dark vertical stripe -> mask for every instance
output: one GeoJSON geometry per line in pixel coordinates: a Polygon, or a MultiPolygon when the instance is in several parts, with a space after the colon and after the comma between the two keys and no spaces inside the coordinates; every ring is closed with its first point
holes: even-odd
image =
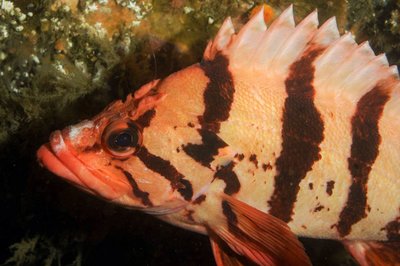
{"type": "Polygon", "coordinates": [[[229,228],[231,231],[235,231],[232,227],[232,226],[236,226],[238,222],[238,219],[236,215],[233,211],[230,205],[227,201],[223,200],[222,203],[222,207],[223,213],[227,219],[228,220],[228,224],[229,228]]]}
{"type": "Polygon", "coordinates": [[[229,61],[224,55],[219,54],[211,61],[204,61],[200,64],[206,76],[210,79],[204,92],[204,101],[205,109],[203,115],[200,119],[203,129],[208,129],[218,134],[220,127],[220,123],[228,119],[235,92],[234,88],[232,75],[228,69],[229,61]]]}
{"type": "Polygon", "coordinates": [[[172,189],[177,189],[184,199],[190,201],[193,195],[193,191],[192,186],[189,180],[184,179],[184,176],[180,173],[177,170],[170,162],[150,153],[146,148],[147,147],[142,146],[136,154],[139,159],[146,165],[146,167],[164,177],[171,182],[172,189]]]}
{"type": "Polygon", "coordinates": [[[119,169],[123,172],[132,188],[132,191],[135,196],[140,199],[145,206],[149,206],[149,207],[153,206],[153,205],[149,198],[149,193],[144,191],[140,190],[137,184],[132,175],[128,172],[124,170],[120,167],[116,167],[119,169]]]}
{"type": "Polygon", "coordinates": [[[193,204],[198,205],[199,205],[204,201],[206,200],[206,195],[204,194],[202,194],[193,201],[193,204]]]}
{"type": "Polygon", "coordinates": [[[388,223],[383,229],[384,230],[386,230],[387,234],[387,239],[391,241],[399,241],[400,244],[400,216],[394,220],[388,223]]]}
{"type": "Polygon", "coordinates": [[[220,167],[215,174],[214,177],[222,180],[225,182],[226,186],[224,190],[224,194],[232,195],[236,193],[240,190],[240,186],[241,186],[238,178],[236,174],[233,170],[234,164],[235,166],[234,162],[230,162],[228,165],[220,167]]]}
{"type": "MultiPolygon", "coordinates": [[[[228,195],[232,195],[239,192],[241,186],[238,178],[236,174],[233,170],[235,164],[232,160],[229,164],[220,167],[215,174],[214,177],[220,179],[224,181],[226,185],[224,189],[224,193],[228,195]]],[[[221,204],[222,204],[223,213],[228,221],[228,227],[231,232],[235,231],[233,227],[237,225],[237,218],[231,207],[227,201],[223,200],[221,204]]]]}
{"type": "Polygon", "coordinates": [[[314,99],[315,91],[313,87],[313,82],[315,70],[313,63],[320,53],[324,50],[320,48],[310,47],[301,58],[292,64],[289,71],[289,75],[285,82],[287,95],[283,111],[282,146],[282,150],[280,155],[276,162],[277,175],[275,178],[275,186],[273,195],[269,201],[270,209],[269,213],[286,222],[288,222],[292,219],[293,207],[296,200],[300,182],[312,168],[313,164],[320,159],[320,150],[319,145],[323,139],[324,125],[320,114],[314,104],[314,99]]]}
{"type": "Polygon", "coordinates": [[[226,143],[217,136],[220,129],[221,122],[225,121],[229,118],[229,114],[234,97],[234,86],[232,76],[228,68],[229,62],[227,58],[221,54],[219,54],[211,61],[203,61],[200,66],[209,80],[209,81],[204,91],[203,98],[205,108],[203,115],[198,117],[201,127],[198,131],[202,139],[202,144],[194,144],[190,143],[183,146],[183,150],[196,161],[207,167],[209,167],[214,155],[218,154],[218,149],[226,146],[226,143]]]}
{"type": "MultiPolygon", "coordinates": [[[[213,177],[220,179],[224,181],[226,185],[224,189],[224,193],[228,195],[232,195],[239,192],[241,186],[238,178],[236,174],[233,170],[235,164],[232,160],[230,163],[224,166],[219,167],[219,168],[213,177]]],[[[223,213],[226,217],[228,221],[228,228],[232,231],[237,224],[237,219],[236,215],[231,208],[231,207],[227,201],[223,200],[221,204],[222,204],[223,213]]]]}
{"type": "Polygon", "coordinates": [[[381,142],[378,125],[384,106],[390,97],[387,91],[382,87],[378,85],[362,97],[357,104],[356,111],[351,121],[352,129],[352,136],[351,155],[348,159],[348,165],[352,178],[352,183],[350,187],[347,202],[340,215],[337,227],[340,236],[343,237],[349,234],[351,230],[351,226],[359,221],[366,216],[367,198],[367,187],[368,177],[372,166],[379,153],[379,146],[381,142]]]}
{"type": "Polygon", "coordinates": [[[201,129],[199,133],[202,139],[202,144],[193,144],[189,143],[189,144],[183,146],[183,150],[190,156],[195,160],[200,163],[204,166],[209,167],[214,158],[214,156],[218,154],[218,149],[228,146],[223,140],[218,137],[218,135],[213,132],[207,130],[201,129]]]}
{"type": "Polygon", "coordinates": [[[151,109],[142,114],[141,116],[136,119],[136,123],[140,125],[143,129],[144,128],[149,126],[151,121],[154,117],[156,113],[157,112],[153,109],[151,109]]]}

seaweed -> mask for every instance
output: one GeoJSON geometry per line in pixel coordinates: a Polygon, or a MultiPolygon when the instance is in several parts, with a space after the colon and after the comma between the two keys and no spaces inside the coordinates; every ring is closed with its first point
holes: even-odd
{"type": "Polygon", "coordinates": [[[13,254],[3,265],[5,266],[12,265],[38,265],[49,266],[56,265],[60,266],[63,265],[78,266],[82,265],[82,249],[80,245],[72,245],[67,243],[75,242],[68,237],[60,238],[62,241],[61,245],[56,243],[55,240],[42,235],[36,235],[31,237],[27,237],[21,240],[21,241],[10,246],[13,254]]]}
{"type": "Polygon", "coordinates": [[[376,53],[381,53],[385,52],[388,58],[390,64],[400,65],[400,1],[395,0],[382,1],[378,0],[360,1],[354,0],[349,2],[348,23],[347,27],[354,33],[358,42],[369,41],[372,47],[376,53]]]}

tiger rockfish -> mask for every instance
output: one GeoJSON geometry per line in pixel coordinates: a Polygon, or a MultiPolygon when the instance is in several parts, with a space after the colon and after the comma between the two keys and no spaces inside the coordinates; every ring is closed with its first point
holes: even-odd
{"type": "Polygon", "coordinates": [[[95,117],[53,133],[48,144],[44,144],[38,151],[38,158],[46,168],[81,188],[112,202],[139,209],[177,226],[209,235],[217,265],[242,265],[250,261],[260,265],[311,265],[310,261],[296,236],[341,240],[361,265],[400,265],[400,194],[400,85],[397,68],[389,65],[384,54],[376,56],[367,42],[358,45],[350,33],[340,36],[335,19],[331,18],[319,28],[317,12],[312,13],[296,26],[294,20],[292,7],[288,7],[267,29],[261,9],[236,35],[230,18],[225,20],[214,40],[209,42],[201,62],[188,67],[161,80],[152,81],[127,97],[125,101],[116,101],[95,117]]]}

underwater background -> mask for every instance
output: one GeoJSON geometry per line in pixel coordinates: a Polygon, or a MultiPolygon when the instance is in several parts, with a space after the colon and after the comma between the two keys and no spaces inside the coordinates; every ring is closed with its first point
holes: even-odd
{"type": "MultiPolygon", "coordinates": [[[[151,80],[164,77],[175,71],[200,61],[207,41],[212,38],[225,18],[230,15],[237,29],[246,22],[254,9],[265,3],[272,11],[272,16],[276,16],[292,2],[297,22],[317,7],[321,24],[331,16],[337,16],[340,32],[351,31],[359,43],[368,39],[376,54],[386,52],[390,64],[400,65],[400,0],[336,0],[270,1],[230,0],[215,1],[161,0],[157,1],[111,0],[74,0],[10,1],[0,0],[0,209],[0,265],[215,265],[208,238],[167,224],[145,214],[108,203],[85,193],[66,183],[39,166],[35,157],[36,149],[47,140],[50,132],[95,115],[113,100],[121,98],[151,80]]],[[[314,265],[356,265],[338,242],[325,240],[301,239],[314,265]]]]}

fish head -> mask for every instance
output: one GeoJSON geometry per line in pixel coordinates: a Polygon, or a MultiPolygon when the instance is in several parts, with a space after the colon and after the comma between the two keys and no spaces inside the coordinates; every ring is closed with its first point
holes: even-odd
{"type": "Polygon", "coordinates": [[[155,214],[163,214],[176,211],[183,207],[187,202],[178,191],[182,192],[185,188],[185,184],[180,182],[179,177],[173,176],[169,179],[162,175],[162,171],[168,171],[168,163],[157,156],[149,153],[143,145],[143,140],[146,139],[166,149],[170,148],[166,142],[157,144],[157,136],[163,133],[163,129],[158,127],[148,129],[150,121],[155,113],[155,106],[165,98],[165,94],[157,91],[157,80],[146,85],[135,93],[128,96],[125,101],[118,100],[112,103],[99,114],[91,119],[82,121],[76,124],[54,132],[50,136],[49,142],[41,146],[37,152],[38,161],[50,171],[82,189],[107,200],[121,204],[127,207],[137,208],[155,214]]]}

